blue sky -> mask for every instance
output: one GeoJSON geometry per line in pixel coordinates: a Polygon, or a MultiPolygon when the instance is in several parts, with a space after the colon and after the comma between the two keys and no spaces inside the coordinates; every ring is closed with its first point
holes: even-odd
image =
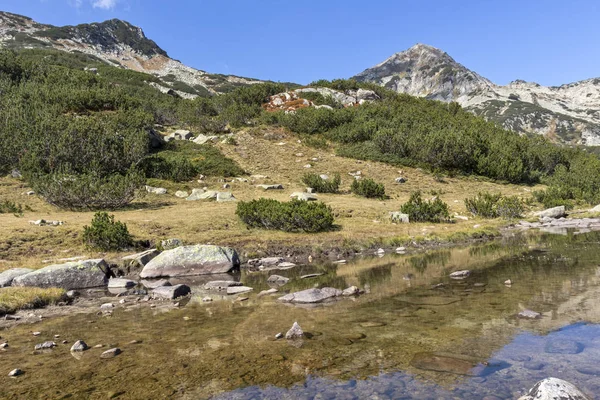
{"type": "Polygon", "coordinates": [[[416,1],[394,0],[304,0],[300,1],[278,0],[0,0],[0,9],[29,16],[40,22],[56,25],[70,25],[116,18],[123,19],[143,28],[147,36],[154,40],[173,57],[193,67],[211,72],[224,73],[272,80],[305,83],[321,78],[349,77],[419,42],[429,44],[444,50],[460,63],[499,84],[521,79],[547,85],[555,85],[600,76],[600,0],[426,0],[416,1]]]}

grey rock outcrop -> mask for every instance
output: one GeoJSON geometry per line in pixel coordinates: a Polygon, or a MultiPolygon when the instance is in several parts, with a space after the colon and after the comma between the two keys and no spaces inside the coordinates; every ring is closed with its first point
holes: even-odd
{"type": "Polygon", "coordinates": [[[153,259],[145,266],[140,275],[141,278],[152,278],[181,276],[200,275],[220,273],[226,273],[238,267],[240,263],[238,255],[236,251],[230,248],[223,247],[212,245],[195,245],[191,246],[182,246],[171,250],[165,251],[153,259]]]}
{"type": "Polygon", "coordinates": [[[23,268],[16,268],[14,269],[10,269],[0,273],[0,288],[11,286],[12,283],[15,278],[29,273],[34,271],[33,269],[23,268]]]}
{"type": "Polygon", "coordinates": [[[159,254],[158,249],[151,249],[143,252],[130,255],[126,256],[122,258],[123,262],[126,266],[137,267],[143,267],[155,257],[159,254]]]}
{"type": "Polygon", "coordinates": [[[565,206],[557,206],[559,207],[555,207],[551,208],[538,212],[535,213],[536,216],[542,219],[545,218],[554,218],[554,219],[563,217],[566,215],[566,211],[565,206]]]}
{"type": "Polygon", "coordinates": [[[217,194],[216,201],[219,202],[229,202],[236,201],[236,199],[231,192],[218,192],[217,194]]]}
{"type": "Polygon", "coordinates": [[[519,398],[519,400],[591,400],[591,398],[586,395],[574,385],[569,382],[556,378],[550,377],[538,382],[531,388],[527,394],[519,398]]]}
{"type": "Polygon", "coordinates": [[[107,285],[110,268],[105,261],[101,259],[90,260],[79,261],[56,265],[51,265],[17,277],[12,281],[12,286],[16,286],[43,287],[41,288],[55,287],[62,288],[66,290],[99,287],[107,285]]]}
{"type": "Polygon", "coordinates": [[[163,286],[155,288],[152,292],[153,297],[157,298],[166,299],[174,299],[185,296],[191,293],[191,290],[189,286],[182,284],[172,286],[163,286]]]}
{"type": "MultiPolygon", "coordinates": [[[[206,198],[202,196],[206,193],[203,189],[199,189],[195,188],[197,189],[193,189],[190,195],[186,197],[186,200],[191,201],[196,201],[201,200],[206,198]]],[[[186,194],[188,193],[186,192],[185,192],[186,194]]]]}
{"type": "Polygon", "coordinates": [[[315,288],[305,290],[298,292],[293,293],[280,297],[278,300],[283,302],[300,303],[308,304],[313,303],[318,303],[326,301],[342,295],[342,291],[337,289],[333,288],[326,287],[321,289],[315,288]]]}

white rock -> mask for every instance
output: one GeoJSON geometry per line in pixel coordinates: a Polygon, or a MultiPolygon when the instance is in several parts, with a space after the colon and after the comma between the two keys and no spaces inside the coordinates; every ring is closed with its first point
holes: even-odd
{"type": "Polygon", "coordinates": [[[582,392],[574,385],[566,381],[556,378],[550,377],[536,383],[527,394],[519,398],[519,400],[592,400],[582,392]]]}
{"type": "Polygon", "coordinates": [[[288,339],[296,339],[301,338],[305,335],[303,331],[297,322],[294,322],[294,323],[290,330],[286,333],[285,338],[288,339]]]}
{"type": "Polygon", "coordinates": [[[461,271],[456,271],[450,274],[449,277],[453,279],[464,279],[470,276],[471,272],[470,270],[459,270],[461,271]]]}

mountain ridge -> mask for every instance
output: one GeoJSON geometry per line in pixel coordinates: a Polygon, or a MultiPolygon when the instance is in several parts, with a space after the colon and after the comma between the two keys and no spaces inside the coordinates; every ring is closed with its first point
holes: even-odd
{"type": "Polygon", "coordinates": [[[561,85],[547,87],[534,82],[528,82],[517,79],[504,86],[496,84],[459,63],[445,52],[432,46],[419,43],[404,51],[396,53],[382,62],[352,77],[359,81],[375,83],[398,92],[448,102],[455,101],[472,112],[500,124],[505,128],[524,134],[541,134],[556,142],[574,145],[600,145],[600,78],[593,78],[561,85]]]}

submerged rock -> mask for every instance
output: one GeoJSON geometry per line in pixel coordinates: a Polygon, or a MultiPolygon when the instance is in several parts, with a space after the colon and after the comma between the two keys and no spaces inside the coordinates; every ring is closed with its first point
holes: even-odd
{"type": "Polygon", "coordinates": [[[64,264],[52,265],[17,277],[12,281],[12,286],[29,287],[40,287],[44,288],[55,287],[62,288],[66,290],[98,287],[107,285],[110,270],[106,262],[101,259],[70,262],[64,264]]]}
{"type": "Polygon", "coordinates": [[[519,312],[517,316],[520,318],[529,319],[536,319],[541,318],[541,314],[537,312],[527,309],[520,312],[519,312]]]}
{"type": "Polygon", "coordinates": [[[255,290],[253,288],[244,286],[232,286],[227,288],[227,294],[230,295],[245,293],[255,290]]]}
{"type": "Polygon", "coordinates": [[[290,330],[286,333],[285,338],[288,339],[296,339],[301,338],[305,335],[303,331],[297,322],[294,322],[293,325],[290,330]]]}
{"type": "Polygon", "coordinates": [[[546,343],[545,350],[546,353],[565,354],[577,354],[583,351],[584,346],[580,343],[572,340],[564,339],[555,339],[546,343]]]}
{"type": "Polygon", "coordinates": [[[470,270],[459,270],[461,271],[456,271],[450,274],[449,277],[453,279],[465,279],[470,276],[471,272],[470,270]]]}
{"type": "Polygon", "coordinates": [[[519,398],[519,400],[592,400],[582,392],[574,385],[566,381],[556,378],[550,377],[536,383],[527,394],[519,398]]]}
{"type": "Polygon", "coordinates": [[[482,375],[486,367],[484,364],[480,363],[478,359],[466,356],[442,353],[418,353],[413,358],[409,364],[414,367],[425,370],[450,373],[469,376],[478,376],[482,375]]]}
{"type": "Polygon", "coordinates": [[[278,275],[271,275],[267,280],[268,283],[273,284],[280,286],[284,285],[289,282],[290,279],[289,278],[278,275]]]}
{"type": "Polygon", "coordinates": [[[204,285],[204,289],[211,290],[222,290],[226,289],[230,287],[238,286],[242,286],[242,282],[232,281],[224,281],[220,280],[222,281],[212,281],[208,282],[204,285]]]}
{"type": "Polygon", "coordinates": [[[164,279],[159,279],[161,280],[144,280],[141,282],[146,288],[153,289],[160,287],[168,286],[172,286],[172,285],[168,280],[164,279]]]}
{"type": "Polygon", "coordinates": [[[140,253],[138,253],[123,257],[122,259],[125,265],[134,267],[138,267],[142,268],[149,262],[159,254],[158,249],[151,249],[140,253]]]}
{"type": "Polygon", "coordinates": [[[110,278],[108,282],[108,288],[130,288],[135,286],[138,284],[134,281],[129,279],[117,278],[110,278]]]}
{"type": "Polygon", "coordinates": [[[170,299],[174,299],[188,295],[191,291],[190,287],[183,284],[172,286],[165,286],[159,287],[153,290],[152,293],[155,298],[170,299]]]}
{"type": "Polygon", "coordinates": [[[284,302],[301,303],[317,303],[337,297],[342,295],[342,291],[337,289],[333,288],[326,287],[321,289],[316,288],[304,290],[299,292],[292,293],[281,297],[277,300],[284,302]]]}
{"type": "Polygon", "coordinates": [[[10,269],[0,273],[0,288],[7,287],[11,286],[12,282],[13,282],[14,278],[27,274],[34,271],[33,269],[23,268],[16,268],[14,269],[10,269]]]}
{"type": "Polygon", "coordinates": [[[152,278],[181,276],[200,275],[220,273],[226,273],[238,267],[240,263],[238,255],[236,251],[230,248],[211,245],[196,245],[192,246],[183,246],[163,252],[152,260],[145,266],[140,275],[141,278],[152,278]]]}

